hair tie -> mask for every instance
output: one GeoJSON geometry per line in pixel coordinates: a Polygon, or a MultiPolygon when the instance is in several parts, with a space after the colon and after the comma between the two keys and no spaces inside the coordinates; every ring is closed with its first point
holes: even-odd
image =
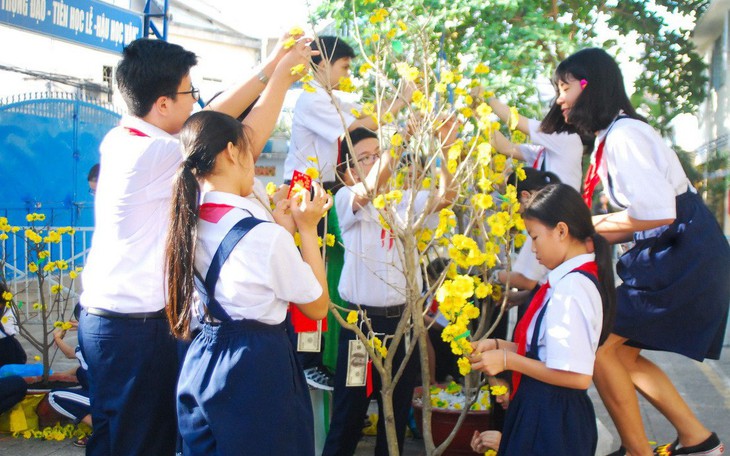
{"type": "Polygon", "coordinates": [[[588,85],[588,81],[584,78],[585,79],[581,79],[580,82],[581,89],[586,89],[584,88],[588,85]]]}

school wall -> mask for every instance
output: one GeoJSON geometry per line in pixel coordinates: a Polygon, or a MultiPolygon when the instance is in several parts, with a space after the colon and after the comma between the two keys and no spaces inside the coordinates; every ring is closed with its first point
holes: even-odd
{"type": "MultiPolygon", "coordinates": [[[[703,135],[702,144],[697,151],[698,161],[702,163],[717,157],[728,157],[730,149],[730,80],[728,76],[730,72],[730,0],[713,0],[705,13],[698,21],[693,34],[693,40],[708,66],[708,77],[707,98],[699,108],[700,129],[703,135]]],[[[715,184],[725,182],[722,200],[723,227],[726,236],[730,236],[730,194],[727,183],[730,178],[727,169],[714,171],[712,176],[708,176],[715,184]]]]}

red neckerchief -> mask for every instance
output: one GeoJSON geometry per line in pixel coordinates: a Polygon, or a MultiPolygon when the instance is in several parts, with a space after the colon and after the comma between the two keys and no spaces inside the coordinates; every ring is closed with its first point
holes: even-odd
{"type": "Polygon", "coordinates": [[[209,203],[205,203],[200,206],[199,217],[203,220],[212,223],[217,223],[227,213],[235,207],[225,204],[209,203]]]}
{"type": "Polygon", "coordinates": [[[535,169],[539,169],[538,165],[540,161],[540,159],[543,155],[545,151],[545,150],[544,146],[539,152],[532,166],[535,169]]]}
{"type": "Polygon", "coordinates": [[[130,127],[124,127],[128,132],[130,135],[140,137],[148,137],[150,136],[141,131],[137,129],[130,127]]]}
{"type": "MultiPolygon", "coordinates": [[[[550,285],[549,281],[542,285],[539,289],[531,301],[527,310],[515,328],[513,340],[517,345],[517,354],[521,356],[526,356],[527,331],[537,312],[542,308],[545,297],[550,285]]],[[[597,265],[595,261],[589,261],[569,272],[580,271],[585,271],[598,277],[597,265]]],[[[522,374],[513,370],[512,390],[511,397],[513,398],[519,386],[522,374]]],[[[540,328],[534,328],[537,332],[540,328]]]]}
{"type": "Polygon", "coordinates": [[[584,201],[590,209],[592,207],[592,203],[594,191],[600,179],[598,173],[598,169],[601,164],[607,134],[599,144],[594,157],[595,159],[589,166],[587,173],[585,177],[583,186],[584,186],[582,195],[584,201]]]}

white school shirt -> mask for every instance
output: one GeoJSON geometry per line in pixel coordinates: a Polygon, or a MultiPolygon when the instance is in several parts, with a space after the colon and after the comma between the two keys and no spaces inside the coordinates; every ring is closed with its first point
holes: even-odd
{"type": "MultiPolygon", "coordinates": [[[[274,223],[262,223],[253,228],[236,246],[221,269],[214,296],[233,320],[251,319],[272,325],[284,322],[289,302],[300,303],[309,303],[320,297],[323,291],[311,268],[302,258],[294,243],[293,236],[282,227],[274,223]]],[[[254,213],[260,209],[255,203],[243,197],[223,192],[207,192],[202,202],[234,206],[215,223],[200,218],[195,256],[195,269],[205,278],[213,257],[224,237],[237,222],[250,215],[245,210],[254,213]]]]}
{"type": "Polygon", "coordinates": [[[338,156],[338,140],[357,118],[350,112],[354,109],[359,111],[360,107],[356,102],[357,95],[337,90],[333,91],[335,102],[322,86],[314,82],[310,84],[315,88],[315,92],[302,92],[295,105],[292,123],[291,135],[288,153],[284,165],[284,179],[291,179],[294,169],[303,172],[310,167],[316,167],[320,172],[320,178],[322,182],[334,182],[336,178],[336,168],[338,156]],[[317,157],[317,163],[313,163],[308,160],[310,156],[317,157]]]}
{"type": "Polygon", "coordinates": [[[18,331],[17,324],[15,318],[11,309],[5,306],[5,310],[1,317],[7,317],[7,321],[2,324],[5,334],[0,330],[0,339],[5,338],[7,333],[7,336],[11,336],[16,335],[18,331]]]}
{"type": "MultiPolygon", "coordinates": [[[[335,204],[344,246],[344,261],[338,289],[340,296],[346,301],[356,304],[378,307],[386,307],[405,303],[406,278],[403,273],[396,239],[392,238],[390,233],[382,228],[379,222],[379,214],[371,202],[354,213],[352,205],[355,194],[352,187],[343,187],[336,193],[335,204]]],[[[404,189],[401,202],[397,205],[398,223],[402,225],[413,222],[405,219],[412,192],[404,189]]],[[[429,191],[421,191],[416,194],[413,214],[417,216],[424,211],[429,195],[429,191]]],[[[422,289],[422,278],[420,272],[417,276],[417,288],[422,289]]],[[[417,252],[413,251],[414,264],[417,264],[417,252]]]]}
{"type": "Polygon", "coordinates": [[[182,160],[181,146],[177,138],[139,118],[124,116],[119,124],[106,135],[100,146],[100,174],[95,199],[95,229],[88,259],[83,272],[83,292],[80,299],[82,306],[109,310],[124,313],[151,312],[163,309],[165,304],[164,273],[164,246],[169,220],[169,211],[174,177],[182,160]],[[137,136],[126,128],[138,131],[148,136],[137,136]]]}
{"type": "MultiPolygon", "coordinates": [[[[551,287],[546,294],[545,300],[549,302],[538,335],[538,357],[549,368],[579,373],[589,375],[593,374],[594,363],[602,326],[602,301],[599,291],[591,280],[578,272],[569,273],[574,269],[589,261],[595,261],[595,254],[583,254],[566,261],[551,271],[547,276],[551,287]]],[[[527,350],[529,352],[539,309],[527,330],[527,350]]]]}
{"type": "MultiPolygon", "coordinates": [[[[552,172],[558,176],[562,182],[580,191],[582,182],[582,162],[583,146],[579,134],[565,132],[548,134],[540,130],[540,121],[528,118],[529,132],[533,144],[523,144],[519,146],[526,163],[531,167],[537,162],[535,168],[540,169],[544,161],[546,171],[552,172]]],[[[512,271],[517,272],[532,280],[542,282],[549,270],[538,262],[535,253],[531,251],[532,241],[528,236],[513,265],[512,271]]]]}
{"type": "Polygon", "coordinates": [[[565,132],[559,133],[545,133],[540,130],[540,122],[534,119],[528,119],[529,133],[532,144],[520,144],[519,148],[528,166],[532,167],[538,160],[536,168],[540,169],[544,161],[546,171],[552,172],[558,176],[562,182],[580,191],[582,180],[582,165],[583,145],[579,134],[565,132]]]}
{"type": "Polygon", "coordinates": [[[606,129],[599,132],[596,139],[596,150],[605,137],[606,141],[602,161],[598,169],[599,176],[613,205],[627,210],[630,217],[640,220],[656,220],[676,217],[676,206],[675,197],[687,191],[691,186],[675,153],[651,126],[639,120],[627,118],[617,120],[606,129]],[[608,174],[612,178],[609,186],[608,174]]]}

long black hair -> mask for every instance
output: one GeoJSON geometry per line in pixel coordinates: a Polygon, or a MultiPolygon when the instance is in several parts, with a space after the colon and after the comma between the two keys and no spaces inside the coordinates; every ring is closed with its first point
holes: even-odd
{"type": "Polygon", "coordinates": [[[523,218],[535,220],[551,228],[555,228],[560,221],[567,225],[570,236],[580,241],[592,240],[594,247],[596,261],[598,268],[599,292],[602,298],[603,312],[603,321],[599,344],[603,343],[611,332],[615,316],[615,304],[616,300],[612,258],[610,246],[605,238],[596,232],[592,220],[590,211],[579,193],[569,185],[563,184],[553,184],[547,186],[533,195],[524,208],[523,218]]]}
{"type": "Polygon", "coordinates": [[[189,326],[194,288],[194,258],[199,212],[200,189],[198,180],[213,172],[218,154],[227,148],[229,143],[233,143],[246,153],[250,153],[248,139],[242,124],[228,115],[213,111],[205,110],[192,115],[183,125],[180,135],[184,158],[175,178],[165,252],[167,299],[166,310],[172,332],[178,337],[186,338],[189,334],[189,326]]]}
{"type": "Polygon", "coordinates": [[[561,183],[560,179],[556,174],[531,167],[524,167],[525,179],[520,180],[518,177],[518,172],[514,171],[508,176],[507,183],[514,185],[518,192],[523,191],[531,192],[539,190],[550,184],[561,183]]]}
{"type": "Polygon", "coordinates": [[[564,118],[560,106],[554,101],[548,113],[541,123],[541,130],[547,133],[552,133],[568,131],[589,135],[608,127],[622,110],[629,117],[645,122],[645,118],[639,115],[632,106],[625,89],[622,73],[618,65],[612,57],[600,48],[587,48],[573,54],[561,62],[555,70],[552,81],[557,93],[559,82],[567,83],[569,79],[586,80],[586,85],[569,112],[567,124],[564,118]]]}

